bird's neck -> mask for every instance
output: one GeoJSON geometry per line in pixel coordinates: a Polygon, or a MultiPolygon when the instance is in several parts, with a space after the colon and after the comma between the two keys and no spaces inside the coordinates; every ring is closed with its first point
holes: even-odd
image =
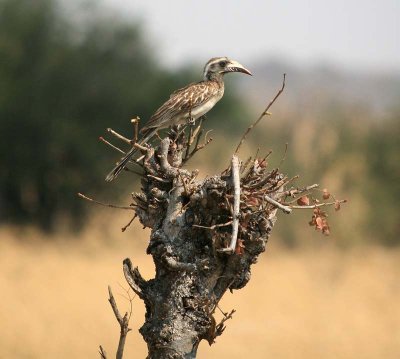
{"type": "Polygon", "coordinates": [[[223,75],[219,73],[208,72],[204,77],[204,81],[211,81],[217,83],[220,87],[224,87],[223,75]]]}
{"type": "Polygon", "coordinates": [[[223,74],[219,73],[217,73],[209,71],[205,74],[204,79],[204,80],[208,81],[206,80],[212,81],[223,82],[223,74]]]}

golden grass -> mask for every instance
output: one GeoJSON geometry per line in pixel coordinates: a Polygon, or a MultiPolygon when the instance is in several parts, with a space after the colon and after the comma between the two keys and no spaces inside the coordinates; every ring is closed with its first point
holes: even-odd
{"type": "MultiPolygon", "coordinates": [[[[200,346],[198,358],[400,358],[400,250],[386,250],[379,248],[357,248],[344,252],[328,245],[324,248],[295,251],[284,251],[275,244],[279,240],[273,237],[266,252],[254,268],[252,279],[247,287],[233,294],[227,293],[221,305],[224,310],[238,309],[233,319],[227,323],[227,330],[211,348],[204,341],[200,346]]],[[[119,333],[118,326],[107,301],[107,285],[111,284],[121,311],[129,308],[128,303],[121,295],[123,291],[119,284],[126,288],[121,269],[122,260],[128,255],[148,279],[153,275],[153,263],[149,256],[144,255],[148,235],[136,225],[124,234],[118,232],[117,225],[123,226],[123,218],[110,226],[111,217],[106,217],[83,234],[81,242],[57,237],[51,241],[43,240],[40,233],[6,229],[0,230],[0,291],[1,295],[0,318],[0,358],[98,358],[97,349],[101,343],[110,355],[114,355],[119,333]],[[16,241],[21,236],[23,241],[16,241]]],[[[135,297],[132,327],[127,339],[126,358],[145,358],[146,347],[138,331],[143,321],[144,309],[142,303],[135,297]]]]}

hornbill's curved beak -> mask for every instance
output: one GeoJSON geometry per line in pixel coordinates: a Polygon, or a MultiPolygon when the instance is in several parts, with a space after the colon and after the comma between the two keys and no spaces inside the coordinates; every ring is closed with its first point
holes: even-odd
{"type": "Polygon", "coordinates": [[[239,72],[253,76],[252,75],[252,73],[246,68],[238,62],[236,61],[231,60],[227,65],[225,69],[224,73],[231,72],[239,72]]]}

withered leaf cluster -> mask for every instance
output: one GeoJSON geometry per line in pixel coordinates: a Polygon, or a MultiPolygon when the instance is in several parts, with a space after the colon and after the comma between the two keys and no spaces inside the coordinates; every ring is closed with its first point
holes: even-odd
{"type": "Polygon", "coordinates": [[[309,223],[310,226],[314,226],[316,230],[320,230],[323,234],[328,235],[330,234],[330,229],[327,218],[328,216],[325,211],[323,211],[319,208],[315,208],[313,211],[312,219],[309,223]]]}

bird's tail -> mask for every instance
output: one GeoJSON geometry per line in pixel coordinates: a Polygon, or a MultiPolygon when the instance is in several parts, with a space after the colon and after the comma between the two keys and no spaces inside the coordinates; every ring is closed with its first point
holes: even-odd
{"type": "MultiPolygon", "coordinates": [[[[105,181],[110,182],[116,178],[119,174],[125,167],[131,159],[133,156],[138,150],[136,147],[132,147],[125,155],[121,160],[110,172],[106,177],[105,181]]],[[[144,130],[144,134],[142,138],[138,143],[142,145],[149,141],[154,135],[156,133],[157,129],[151,128],[145,131],[144,130]]]]}

